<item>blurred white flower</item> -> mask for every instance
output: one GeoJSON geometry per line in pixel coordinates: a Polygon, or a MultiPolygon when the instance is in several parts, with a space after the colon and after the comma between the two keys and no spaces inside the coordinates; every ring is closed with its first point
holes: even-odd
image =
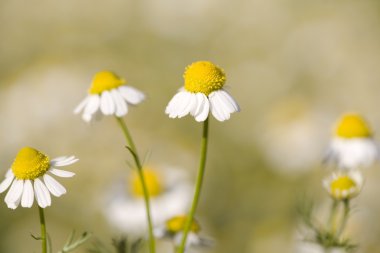
{"type": "Polygon", "coordinates": [[[222,69],[210,62],[204,61],[197,61],[186,67],[184,75],[185,84],[171,100],[167,106],[165,112],[171,118],[180,118],[190,114],[194,117],[196,121],[201,122],[206,120],[210,111],[215,118],[219,121],[224,121],[229,119],[232,113],[240,111],[239,105],[237,103],[229,93],[223,88],[226,78],[224,71],[222,69]]]}
{"type": "MultiPolygon", "coordinates": [[[[184,171],[177,169],[168,167],[168,168],[155,169],[151,167],[144,167],[143,171],[148,191],[150,196],[151,214],[155,226],[164,222],[175,214],[179,213],[183,213],[187,211],[192,197],[192,188],[184,171]]],[[[141,235],[146,231],[146,214],[141,183],[136,172],[132,170],[127,180],[118,181],[111,189],[106,197],[107,202],[103,211],[106,218],[112,225],[121,231],[132,234],[141,235]]]]}
{"type": "Polygon", "coordinates": [[[353,198],[359,194],[362,188],[363,184],[363,177],[361,172],[356,170],[357,171],[349,171],[348,173],[340,172],[335,172],[327,178],[323,180],[323,185],[328,192],[332,198],[337,199],[335,200],[349,199],[353,198]]]}
{"type": "Polygon", "coordinates": [[[354,169],[371,166],[379,157],[379,148],[373,137],[373,133],[365,119],[361,115],[354,113],[349,113],[343,115],[339,120],[334,130],[334,136],[332,139],[325,158],[325,162],[332,162],[342,169],[354,169]]]}
{"type": "MultiPolygon", "coordinates": [[[[166,222],[155,228],[154,233],[157,238],[168,239],[172,240],[176,246],[180,245],[183,235],[183,230],[186,222],[187,216],[185,215],[177,215],[171,217],[165,221],[166,222]]],[[[194,219],[189,231],[187,239],[185,248],[187,249],[190,247],[209,247],[214,244],[213,240],[203,237],[199,235],[201,228],[198,222],[194,219]]]]}
{"type": "Polygon", "coordinates": [[[115,73],[108,71],[103,71],[97,73],[94,77],[87,97],[75,108],[74,113],[77,114],[83,111],[82,118],[88,123],[94,115],[101,116],[100,112],[105,115],[114,115],[117,117],[121,117],[127,114],[129,104],[136,105],[140,103],[144,100],[145,96],[142,92],[130,86],[125,85],[126,81],[117,76],[115,73]]]}
{"type": "Polygon", "coordinates": [[[52,174],[59,177],[71,177],[75,175],[74,173],[58,169],[55,167],[61,167],[70,165],[78,161],[74,156],[66,156],[60,157],[50,160],[48,156],[33,148],[29,147],[24,147],[18,153],[11,167],[7,172],[5,178],[0,185],[0,193],[5,191],[10,186],[8,193],[6,194],[5,201],[8,207],[15,210],[21,202],[21,206],[29,208],[34,204],[34,196],[37,200],[38,205],[42,208],[44,208],[51,205],[51,194],[58,197],[66,193],[66,189],[52,177],[48,174],[52,174]]]}

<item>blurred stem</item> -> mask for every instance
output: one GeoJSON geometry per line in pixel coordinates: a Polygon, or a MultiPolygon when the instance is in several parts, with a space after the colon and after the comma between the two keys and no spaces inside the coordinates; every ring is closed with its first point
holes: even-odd
{"type": "Polygon", "coordinates": [[[149,245],[150,253],[155,253],[155,242],[153,232],[153,227],[151,215],[150,204],[150,198],[143,171],[143,169],[136,147],[134,143],[131,135],[124,120],[120,117],[116,117],[117,121],[121,128],[126,139],[130,149],[133,153],[132,155],[134,159],[136,165],[139,178],[142,187],[144,198],[146,214],[148,226],[149,240],[149,245]]]}
{"type": "Polygon", "coordinates": [[[339,238],[343,232],[347,224],[348,219],[350,210],[350,200],[348,199],[344,199],[343,202],[344,207],[342,220],[338,230],[337,233],[337,239],[339,239],[339,238]]]}
{"type": "Polygon", "coordinates": [[[182,240],[177,252],[179,253],[183,253],[184,252],[188,234],[190,230],[194,217],[199,200],[203,180],[204,176],[206,160],[207,153],[208,135],[209,116],[204,122],[203,126],[203,130],[201,144],[201,154],[198,173],[197,178],[194,195],[192,205],[184,227],[182,240]]]}
{"type": "Polygon", "coordinates": [[[334,199],[333,200],[331,208],[330,215],[328,221],[328,227],[333,235],[335,232],[335,224],[337,209],[339,203],[340,202],[334,199]]]}
{"type": "Polygon", "coordinates": [[[39,214],[41,230],[41,236],[40,238],[42,242],[42,253],[47,253],[47,244],[46,227],[44,213],[44,209],[39,206],[38,205],[39,210],[39,214]]]}

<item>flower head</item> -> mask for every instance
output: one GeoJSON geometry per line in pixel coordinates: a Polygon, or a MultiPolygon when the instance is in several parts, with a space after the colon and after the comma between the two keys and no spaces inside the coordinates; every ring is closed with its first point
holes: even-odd
{"type": "MultiPolygon", "coordinates": [[[[184,215],[175,215],[166,220],[165,223],[160,226],[157,226],[154,231],[155,236],[159,238],[165,238],[173,240],[175,245],[180,245],[182,238],[183,234],[183,230],[185,226],[188,216],[184,215]]],[[[197,220],[193,219],[188,236],[186,244],[186,249],[192,246],[201,247],[209,247],[213,245],[213,241],[211,239],[200,236],[201,228],[197,220]]]]}
{"type": "Polygon", "coordinates": [[[343,115],[338,121],[334,130],[334,135],[332,139],[327,153],[326,160],[331,161],[337,164],[339,168],[346,169],[355,169],[361,167],[369,167],[373,162],[379,158],[379,149],[377,144],[373,138],[373,133],[369,125],[361,115],[356,113],[349,113],[343,115]]]}
{"type": "Polygon", "coordinates": [[[11,167],[7,172],[4,179],[0,185],[0,193],[10,188],[5,198],[5,202],[9,208],[13,209],[17,208],[21,201],[21,206],[30,208],[33,204],[35,195],[35,197],[39,206],[43,208],[51,205],[51,199],[50,194],[58,197],[66,193],[66,189],[51,176],[51,174],[60,177],[71,177],[75,175],[74,173],[54,168],[57,167],[61,167],[70,165],[78,161],[74,156],[66,157],[59,157],[51,160],[47,155],[31,147],[24,147],[18,153],[11,167]]]}
{"type": "Polygon", "coordinates": [[[194,117],[196,121],[201,122],[207,118],[210,110],[213,115],[217,120],[222,121],[228,120],[230,118],[230,114],[240,111],[240,109],[237,103],[227,91],[223,89],[226,79],[225,73],[222,69],[210,62],[206,61],[198,61],[186,67],[184,75],[184,87],[180,89],[178,93],[173,97],[167,106],[165,111],[169,116],[171,118],[180,118],[190,114],[194,117]]]}
{"type": "MultiPolygon", "coordinates": [[[[169,167],[157,168],[158,167],[146,166],[143,170],[145,181],[150,198],[152,217],[155,225],[162,223],[177,213],[181,213],[186,211],[191,201],[192,188],[186,174],[181,170],[169,167]]],[[[106,197],[107,204],[105,206],[104,213],[109,222],[121,231],[133,234],[140,235],[144,233],[146,228],[146,223],[145,208],[142,188],[140,179],[136,171],[131,171],[126,180],[121,180],[113,185],[106,197]]]]}
{"type": "Polygon", "coordinates": [[[110,71],[100,71],[94,77],[91,86],[88,92],[88,96],[75,108],[74,113],[77,114],[83,111],[82,117],[86,122],[90,121],[94,115],[101,113],[105,115],[114,115],[120,118],[128,113],[128,104],[135,105],[140,103],[144,100],[145,96],[142,92],[130,86],[125,85],[126,81],[110,71]]]}
{"type": "Polygon", "coordinates": [[[346,199],[350,199],[356,197],[360,192],[362,188],[363,184],[363,177],[359,171],[352,171],[348,173],[334,173],[323,181],[323,185],[333,199],[340,200],[346,199]]]}

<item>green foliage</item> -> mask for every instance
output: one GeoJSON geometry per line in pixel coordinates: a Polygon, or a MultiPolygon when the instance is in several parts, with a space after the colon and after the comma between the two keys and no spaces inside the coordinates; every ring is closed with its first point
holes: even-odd
{"type": "Polygon", "coordinates": [[[97,240],[93,244],[93,248],[89,249],[88,252],[91,253],[137,253],[141,252],[142,240],[143,239],[138,239],[130,243],[127,239],[126,237],[122,237],[118,239],[114,238],[112,239],[112,243],[113,249],[111,250],[101,242],[97,240]]]}

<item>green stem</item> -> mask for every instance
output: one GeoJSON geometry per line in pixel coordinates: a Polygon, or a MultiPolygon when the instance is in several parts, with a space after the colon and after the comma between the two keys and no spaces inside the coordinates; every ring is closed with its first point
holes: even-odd
{"type": "Polygon", "coordinates": [[[344,199],[343,201],[344,207],[342,221],[339,228],[337,232],[337,237],[339,240],[339,238],[343,232],[347,224],[348,219],[350,210],[350,203],[349,199],[344,199]]]}
{"type": "Polygon", "coordinates": [[[41,228],[41,233],[42,249],[42,253],[47,253],[47,242],[46,237],[47,239],[46,232],[46,227],[44,213],[44,209],[39,206],[38,205],[39,211],[40,222],[41,228]]]}
{"type": "Polygon", "coordinates": [[[184,252],[188,234],[190,230],[194,217],[199,200],[203,180],[204,176],[206,160],[207,155],[208,133],[209,118],[208,118],[204,121],[203,130],[201,144],[201,154],[198,173],[196,183],[194,195],[192,205],[187,218],[186,221],[183,232],[183,236],[177,252],[179,253],[183,253],[184,252]]]}
{"type": "Polygon", "coordinates": [[[118,117],[116,117],[117,121],[121,128],[131,150],[133,154],[132,155],[134,159],[137,168],[138,174],[142,187],[144,198],[146,214],[148,226],[149,240],[149,245],[150,253],[155,253],[155,243],[153,231],[153,225],[151,216],[150,203],[150,199],[149,194],[144,175],[142,166],[136,147],[130,134],[126,124],[122,118],[118,117]]]}
{"type": "Polygon", "coordinates": [[[332,203],[330,214],[328,221],[328,226],[332,234],[336,233],[335,232],[335,222],[337,209],[339,202],[340,201],[338,201],[334,199],[332,203]]]}

